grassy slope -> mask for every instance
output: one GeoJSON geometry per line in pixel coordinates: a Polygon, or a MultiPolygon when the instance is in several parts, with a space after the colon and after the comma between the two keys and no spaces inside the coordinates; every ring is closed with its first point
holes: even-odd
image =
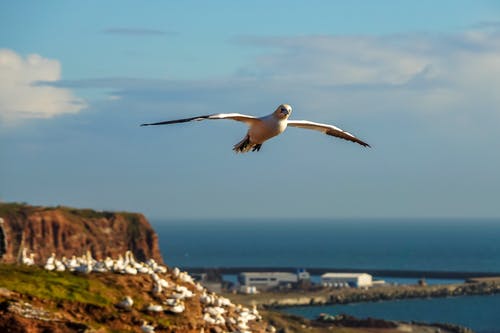
{"type": "Polygon", "coordinates": [[[111,287],[104,285],[100,280],[86,278],[88,277],[65,272],[49,272],[37,267],[31,267],[0,264],[0,286],[22,294],[55,301],[65,300],[101,306],[107,306],[117,299],[117,294],[111,287]]]}
{"type": "MultiPolygon", "coordinates": [[[[105,328],[105,331],[114,332],[114,329],[104,324],[108,321],[119,320],[123,319],[123,313],[114,307],[125,295],[133,295],[135,308],[141,309],[152,301],[147,291],[137,290],[140,286],[150,291],[149,278],[141,275],[134,276],[115,274],[96,274],[86,275],[67,272],[48,272],[41,268],[7,264],[0,264],[0,287],[21,294],[21,298],[28,301],[32,299],[36,306],[41,306],[46,310],[57,312],[63,311],[65,306],[71,314],[70,317],[77,321],[82,321],[94,328],[105,328]],[[76,312],[78,317],[73,316],[76,312]]],[[[185,318],[173,315],[159,316],[141,312],[139,316],[143,319],[168,328],[171,324],[182,325],[185,318]]],[[[123,328],[116,330],[121,332],[135,330],[129,327],[123,328]]],[[[137,313],[132,312],[130,316],[137,317],[137,313]]],[[[7,296],[5,300],[12,299],[7,296]]]]}

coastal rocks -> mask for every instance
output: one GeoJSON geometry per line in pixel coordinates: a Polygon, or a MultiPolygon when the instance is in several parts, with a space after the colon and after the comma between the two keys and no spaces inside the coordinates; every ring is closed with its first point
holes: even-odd
{"type": "Polygon", "coordinates": [[[469,333],[474,333],[471,329],[457,325],[442,323],[435,323],[431,324],[413,321],[409,323],[372,318],[357,318],[346,314],[332,315],[322,313],[316,318],[315,322],[326,324],[332,324],[338,327],[360,328],[381,329],[396,329],[399,331],[406,331],[408,332],[421,331],[417,329],[422,327],[422,331],[428,332],[431,326],[435,332],[469,333]]]}
{"type": "Polygon", "coordinates": [[[365,302],[373,302],[390,300],[420,298],[430,298],[449,297],[469,295],[483,295],[496,294],[500,293],[500,279],[489,278],[484,280],[473,280],[477,282],[448,285],[437,285],[427,286],[411,285],[385,286],[370,288],[365,290],[356,288],[333,289],[326,289],[319,291],[303,292],[305,291],[271,292],[265,292],[255,295],[241,295],[240,301],[275,308],[283,307],[312,305],[335,304],[343,304],[365,302]]]}
{"type": "Polygon", "coordinates": [[[347,327],[358,327],[381,328],[396,328],[399,326],[397,323],[390,321],[372,318],[360,319],[344,314],[334,316],[326,314],[320,314],[320,316],[316,319],[318,322],[335,324],[336,326],[347,327]]]}
{"type": "MultiPolygon", "coordinates": [[[[448,324],[436,323],[432,326],[451,332],[456,333],[474,333],[474,331],[469,328],[464,327],[452,324],[448,324]]],[[[420,324],[422,325],[424,325],[425,324],[420,324]]],[[[420,325],[419,324],[415,324],[418,325],[420,325]]]]}
{"type": "Polygon", "coordinates": [[[34,260],[38,264],[44,262],[53,253],[70,258],[72,254],[88,250],[95,258],[115,257],[130,249],[134,256],[140,260],[152,258],[159,263],[163,263],[159,248],[157,235],[143,214],[119,212],[100,212],[87,209],[76,209],[65,207],[50,208],[18,204],[0,203],[0,217],[3,218],[1,243],[6,245],[1,262],[12,263],[18,261],[24,248],[35,254],[34,260]]]}
{"type": "Polygon", "coordinates": [[[328,303],[327,297],[323,296],[315,296],[313,297],[302,296],[298,297],[276,298],[269,298],[265,305],[283,307],[289,306],[304,305],[320,305],[328,303]]]}
{"type": "Polygon", "coordinates": [[[72,322],[66,320],[60,316],[44,309],[45,308],[34,306],[28,302],[12,300],[0,302],[0,310],[1,314],[0,327],[0,332],[11,332],[15,333],[28,332],[52,332],[56,333],[75,332],[84,332],[88,327],[84,324],[72,322]]]}
{"type": "Polygon", "coordinates": [[[41,308],[33,307],[30,303],[24,302],[13,302],[7,305],[7,311],[13,313],[17,314],[25,318],[38,320],[42,320],[46,321],[55,320],[55,318],[47,311],[41,308]]]}

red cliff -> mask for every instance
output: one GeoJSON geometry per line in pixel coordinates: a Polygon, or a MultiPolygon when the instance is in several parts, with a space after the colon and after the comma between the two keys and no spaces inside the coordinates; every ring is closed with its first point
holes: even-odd
{"type": "Polygon", "coordinates": [[[34,252],[36,262],[42,264],[54,252],[58,257],[65,256],[80,255],[89,249],[95,258],[116,257],[128,250],[132,251],[136,258],[142,261],[152,258],[159,262],[163,262],[159,248],[157,235],[145,217],[140,213],[117,212],[100,212],[88,209],[77,209],[65,207],[38,207],[20,204],[0,203],[0,216],[3,220],[0,224],[0,261],[5,262],[15,262],[23,248],[27,248],[28,252],[34,252]]]}

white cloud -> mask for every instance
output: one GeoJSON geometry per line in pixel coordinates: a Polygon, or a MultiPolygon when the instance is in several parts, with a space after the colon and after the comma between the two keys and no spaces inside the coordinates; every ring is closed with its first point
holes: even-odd
{"type": "Polygon", "coordinates": [[[84,100],[74,96],[70,90],[52,86],[37,84],[40,82],[55,82],[61,79],[61,68],[60,63],[56,60],[45,58],[37,54],[30,54],[24,58],[12,50],[4,49],[0,49],[0,118],[3,123],[10,124],[16,124],[25,119],[34,118],[48,118],[67,113],[77,113],[86,106],[84,100]]]}
{"type": "Polygon", "coordinates": [[[265,82],[276,95],[291,92],[296,104],[325,113],[355,113],[378,112],[382,115],[409,116],[422,120],[430,126],[450,129],[457,125],[480,131],[485,127],[492,134],[494,120],[500,121],[500,95],[497,90],[500,85],[500,33],[486,30],[472,30],[454,34],[414,34],[383,36],[309,36],[241,39],[243,42],[271,49],[240,71],[242,77],[251,77],[265,82]]]}
{"type": "Polygon", "coordinates": [[[478,75],[495,76],[499,69],[496,63],[500,56],[500,34],[477,30],[454,35],[438,35],[416,34],[385,36],[309,36],[274,38],[254,38],[241,40],[277,50],[260,57],[241,72],[251,73],[263,78],[274,79],[287,78],[304,80],[301,82],[332,85],[370,85],[375,84],[402,85],[417,77],[431,81],[437,80],[451,82],[472,78],[478,75]],[[496,72],[490,74],[491,70],[496,72]]]}

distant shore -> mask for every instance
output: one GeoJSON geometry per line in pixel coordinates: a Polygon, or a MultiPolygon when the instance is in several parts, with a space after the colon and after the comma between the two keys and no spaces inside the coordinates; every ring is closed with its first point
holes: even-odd
{"type": "MultiPolygon", "coordinates": [[[[340,272],[367,273],[376,277],[414,278],[456,279],[464,279],[462,280],[481,277],[500,277],[500,272],[483,272],[461,271],[438,271],[416,270],[402,270],[380,269],[339,268],[308,268],[304,268],[312,275],[321,275],[328,272],[340,272]]],[[[247,267],[182,267],[182,269],[192,273],[201,273],[209,271],[215,271],[220,274],[231,274],[235,275],[244,272],[290,272],[295,273],[298,267],[255,267],[249,266],[247,267]]]]}
{"type": "MultiPolygon", "coordinates": [[[[320,275],[327,272],[346,272],[367,273],[377,277],[389,277],[462,280],[463,282],[426,285],[399,285],[385,284],[368,288],[314,288],[309,290],[293,289],[287,289],[276,291],[262,291],[256,294],[245,295],[241,294],[233,294],[231,297],[241,303],[264,306],[274,308],[294,306],[335,304],[346,304],[350,303],[419,298],[432,298],[477,295],[483,295],[500,294],[500,273],[488,272],[427,271],[404,270],[357,269],[341,268],[306,268],[311,275],[320,275]]],[[[182,267],[192,273],[215,273],[219,275],[234,275],[244,272],[296,272],[296,268],[286,267],[241,267],[193,268],[182,267]]]]}
{"type": "Polygon", "coordinates": [[[264,306],[274,308],[297,306],[336,304],[346,304],[351,303],[383,301],[405,299],[451,297],[473,295],[491,295],[500,293],[500,278],[479,278],[467,283],[448,284],[427,286],[413,285],[391,285],[379,286],[366,289],[357,288],[325,289],[313,291],[293,290],[270,292],[264,291],[260,293],[248,295],[236,294],[231,297],[241,303],[264,306]]]}

